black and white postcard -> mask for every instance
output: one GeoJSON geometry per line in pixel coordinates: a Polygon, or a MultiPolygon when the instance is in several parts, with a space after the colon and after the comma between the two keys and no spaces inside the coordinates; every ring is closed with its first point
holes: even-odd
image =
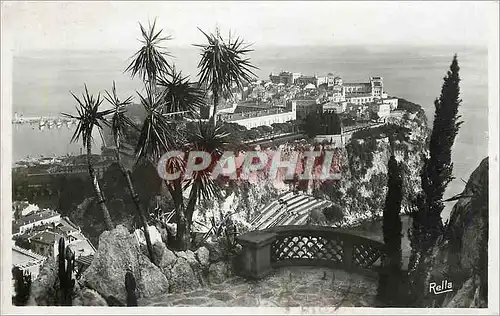
{"type": "Polygon", "coordinates": [[[498,2],[264,1],[235,2],[2,1],[1,130],[2,314],[357,314],[498,314],[498,2]]]}

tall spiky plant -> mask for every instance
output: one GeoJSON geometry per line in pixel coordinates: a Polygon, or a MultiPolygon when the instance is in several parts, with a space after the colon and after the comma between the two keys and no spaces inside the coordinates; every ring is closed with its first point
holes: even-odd
{"type": "Polygon", "coordinates": [[[206,85],[207,89],[212,92],[213,104],[213,110],[212,117],[215,124],[215,117],[219,100],[221,98],[228,98],[231,94],[231,90],[233,83],[241,90],[245,81],[250,81],[255,75],[252,70],[257,68],[251,63],[249,58],[245,58],[245,55],[254,50],[249,48],[251,45],[244,43],[242,38],[238,37],[235,39],[231,38],[231,32],[227,42],[221,37],[218,29],[216,29],[216,34],[208,34],[199,29],[207,39],[208,44],[197,44],[193,46],[201,48],[201,58],[198,65],[199,71],[200,83],[206,85]]]}
{"type": "Polygon", "coordinates": [[[162,90],[160,97],[164,104],[164,109],[166,113],[181,113],[189,116],[193,116],[198,112],[199,108],[205,104],[205,99],[203,91],[190,83],[188,76],[183,76],[181,71],[177,72],[174,66],[170,74],[159,76],[157,84],[162,90]]]}
{"type": "MultiPolygon", "coordinates": [[[[138,161],[141,159],[145,159],[156,165],[163,162],[159,161],[163,154],[170,150],[180,148],[179,143],[182,143],[182,137],[164,112],[164,104],[160,97],[160,94],[155,92],[147,84],[145,87],[146,93],[144,96],[138,93],[141,103],[145,110],[146,116],[141,127],[138,141],[136,146],[135,153],[138,161]]],[[[182,194],[182,184],[180,178],[169,182],[165,182],[174,202],[178,222],[184,222],[184,206],[182,194]]],[[[171,174],[183,170],[184,165],[182,159],[170,159],[166,168],[171,174]]]]}
{"type": "Polygon", "coordinates": [[[129,97],[123,101],[120,100],[117,95],[115,82],[113,82],[112,92],[106,91],[106,100],[113,106],[113,110],[111,122],[111,129],[115,144],[115,153],[117,161],[122,173],[126,180],[129,192],[134,202],[138,216],[142,225],[150,260],[154,263],[154,254],[148,227],[147,219],[138,195],[134,187],[131,177],[130,171],[126,169],[121,159],[120,149],[121,147],[121,139],[128,127],[137,128],[130,118],[126,116],[126,106],[131,104],[132,97],[129,97]]]}
{"type": "Polygon", "coordinates": [[[211,173],[216,164],[222,155],[223,149],[227,146],[229,134],[223,131],[222,126],[216,127],[213,124],[199,121],[195,130],[189,133],[188,138],[189,143],[187,147],[190,150],[206,152],[210,154],[212,161],[210,166],[205,170],[193,172],[186,182],[186,187],[190,186],[191,188],[187,205],[185,219],[186,217],[186,231],[184,235],[179,236],[184,243],[183,248],[188,249],[190,246],[190,239],[188,233],[190,233],[196,204],[200,198],[207,199],[215,198],[220,198],[220,189],[211,173]]]}
{"type": "Polygon", "coordinates": [[[160,75],[165,74],[171,69],[170,65],[167,60],[167,57],[171,57],[170,53],[165,49],[167,48],[161,45],[172,38],[169,36],[161,36],[162,30],[156,31],[156,18],[151,26],[150,22],[148,32],[140,22],[139,24],[143,38],[139,41],[144,45],[132,56],[132,60],[126,69],[126,72],[130,72],[133,79],[136,75],[140,76],[141,80],[152,88],[156,88],[156,80],[160,75]]]}
{"type": "Polygon", "coordinates": [[[164,104],[159,96],[159,94],[154,92],[151,88],[146,85],[145,88],[145,96],[138,92],[137,92],[142,105],[146,113],[145,118],[140,129],[140,134],[136,145],[135,152],[137,159],[144,158],[152,162],[156,163],[166,151],[177,147],[179,136],[168,117],[165,114],[163,106],[164,104]]]}
{"type": "Polygon", "coordinates": [[[113,110],[100,110],[99,108],[103,101],[99,93],[97,97],[89,93],[85,83],[85,93],[82,93],[82,99],[80,99],[72,92],[70,92],[77,102],[76,108],[78,115],[71,115],[66,113],[62,113],[63,116],[77,120],[77,126],[71,140],[71,142],[82,140],[82,144],[87,148],[87,160],[89,172],[93,185],[95,194],[99,205],[103,213],[105,225],[107,230],[112,230],[114,227],[109,212],[105,203],[105,199],[99,184],[91,159],[92,153],[93,132],[96,127],[102,139],[102,129],[104,125],[110,125],[105,116],[112,114],[113,110]]]}

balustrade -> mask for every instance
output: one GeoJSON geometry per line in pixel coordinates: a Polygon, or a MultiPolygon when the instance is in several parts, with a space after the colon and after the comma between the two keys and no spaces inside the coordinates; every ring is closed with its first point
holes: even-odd
{"type": "Polygon", "coordinates": [[[305,226],[290,225],[292,226],[279,226],[260,231],[254,231],[238,236],[237,240],[243,248],[241,259],[242,264],[240,274],[246,277],[259,278],[263,276],[275,267],[296,265],[311,266],[322,266],[345,269],[349,271],[360,270],[375,270],[379,267],[378,263],[385,252],[384,244],[374,240],[340,231],[331,227],[303,225],[305,226]]]}

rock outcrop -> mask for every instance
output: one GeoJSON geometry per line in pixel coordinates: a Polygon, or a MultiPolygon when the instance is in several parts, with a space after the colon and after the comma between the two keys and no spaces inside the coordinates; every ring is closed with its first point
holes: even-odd
{"type": "Polygon", "coordinates": [[[75,297],[73,298],[72,305],[75,306],[108,306],[108,305],[106,301],[100,294],[93,290],[86,288],[84,288],[78,291],[77,290],[75,297]]]}
{"type": "Polygon", "coordinates": [[[178,257],[176,261],[173,265],[171,269],[170,292],[183,292],[193,290],[197,288],[201,285],[196,273],[191,266],[188,260],[181,257],[178,257]]]}
{"type": "Polygon", "coordinates": [[[77,291],[74,300],[74,304],[86,306],[104,304],[101,298],[111,306],[121,306],[126,305],[125,272],[130,268],[137,282],[137,293],[139,298],[145,299],[169,293],[178,293],[194,290],[209,283],[220,283],[225,281],[232,273],[231,263],[225,262],[223,243],[218,242],[208,243],[206,247],[201,247],[194,252],[190,250],[184,251],[172,251],[161,241],[154,242],[153,249],[155,263],[151,263],[145,252],[141,248],[137,238],[122,226],[118,226],[114,230],[105,232],[100,237],[99,247],[92,263],[82,276],[82,288],[77,291]]]}
{"type": "Polygon", "coordinates": [[[92,263],[82,276],[85,286],[95,290],[107,300],[111,300],[126,305],[125,275],[127,268],[131,269],[137,283],[137,289],[139,297],[150,297],[162,294],[168,292],[169,284],[167,279],[160,269],[151,262],[140,250],[139,244],[132,234],[123,226],[117,226],[114,230],[105,232],[100,236],[99,247],[92,263]]]}
{"type": "Polygon", "coordinates": [[[57,291],[56,287],[58,287],[57,283],[58,279],[58,268],[56,262],[53,260],[47,260],[42,266],[40,270],[39,274],[36,279],[32,282],[30,290],[30,295],[28,300],[27,305],[36,306],[34,305],[43,306],[52,306],[56,305],[57,301],[56,295],[57,291]]]}
{"type": "Polygon", "coordinates": [[[217,284],[222,283],[229,277],[232,275],[230,264],[224,261],[218,261],[220,262],[213,263],[209,266],[208,273],[208,279],[209,283],[213,284],[217,284]]]}
{"type": "Polygon", "coordinates": [[[487,286],[488,216],[488,158],[485,158],[470,177],[460,199],[455,204],[451,213],[449,222],[446,227],[444,237],[438,240],[433,250],[432,256],[426,261],[427,271],[427,278],[426,282],[427,288],[432,281],[439,284],[444,280],[452,282],[453,291],[445,295],[438,295],[428,294],[424,299],[424,306],[437,306],[453,308],[462,307],[487,307],[487,286]]]}
{"type": "Polygon", "coordinates": [[[197,249],[195,253],[197,259],[200,263],[202,267],[206,267],[209,265],[209,261],[210,255],[209,250],[205,247],[201,247],[197,249]]]}

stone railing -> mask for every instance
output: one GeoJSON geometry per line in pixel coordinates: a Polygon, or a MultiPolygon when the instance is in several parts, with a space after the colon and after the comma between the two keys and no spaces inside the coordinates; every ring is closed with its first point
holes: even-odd
{"type": "Polygon", "coordinates": [[[384,244],[374,240],[340,231],[331,227],[319,226],[297,226],[279,226],[259,231],[248,232],[237,237],[237,241],[242,247],[238,272],[241,276],[253,278],[260,278],[267,274],[271,269],[284,266],[318,266],[338,268],[350,271],[361,271],[377,270],[385,253],[384,244]]]}

